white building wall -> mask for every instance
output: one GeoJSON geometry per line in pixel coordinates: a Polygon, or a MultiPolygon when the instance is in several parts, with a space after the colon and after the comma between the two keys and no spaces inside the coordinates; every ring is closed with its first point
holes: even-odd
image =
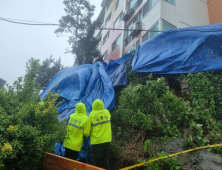
{"type": "MultiPolygon", "coordinates": [[[[112,15],[114,14],[111,14],[111,18],[109,22],[110,23],[107,23],[106,27],[105,25],[106,21],[109,15],[112,10],[113,2],[112,3],[109,8],[109,9],[104,10],[107,11],[105,13],[104,26],[104,27],[109,28],[110,28],[110,25],[112,25],[113,18],[112,15]]],[[[102,37],[103,39],[106,34],[107,34],[108,30],[103,30],[103,34],[102,37]]]]}
{"type": "Polygon", "coordinates": [[[202,1],[198,0],[175,0],[175,5],[173,5],[169,3],[162,0],[161,13],[161,18],[166,21],[175,26],[178,28],[193,26],[198,26],[207,25],[209,24],[209,20],[207,4],[203,1],[207,1],[205,0],[202,1]]]}
{"type": "MultiPolygon", "coordinates": [[[[148,12],[146,12],[148,13],[144,15],[142,22],[142,29],[145,30],[149,30],[154,24],[155,26],[155,23],[159,21],[160,18],[161,8],[160,9],[161,5],[160,1],[148,12]]],[[[141,35],[143,36],[146,32],[147,31],[142,31],[141,35]]],[[[142,3],[145,4],[146,0],[145,2],[142,3]]]]}
{"type": "MultiPolygon", "coordinates": [[[[106,20],[110,13],[111,12],[112,12],[111,14],[111,18],[109,22],[106,26],[104,25],[105,28],[113,28],[114,23],[117,18],[121,12],[122,10],[123,12],[124,6],[124,1],[126,0],[122,0],[122,1],[116,11],[115,9],[115,5],[117,1],[118,0],[113,0],[108,9],[106,9],[104,23],[105,25],[106,20]]],[[[104,38],[104,37],[107,33],[110,30],[104,30],[103,33],[102,38],[104,38]]]]}
{"type": "MultiPolygon", "coordinates": [[[[115,18],[117,18],[122,11],[122,14],[125,12],[126,8],[125,9],[126,5],[126,1],[124,0],[122,0],[120,4],[119,5],[119,6],[115,12],[116,17],[115,18]]],[[[124,42],[123,44],[124,40],[124,31],[125,30],[121,31],[121,40],[120,51],[121,51],[119,55],[119,58],[123,57],[122,56],[122,52],[124,48],[124,42]]],[[[125,23],[122,19],[122,17],[121,15],[120,22],[122,22],[121,30],[122,29],[126,28],[125,27],[125,23]]],[[[116,2],[118,0],[115,0],[115,4],[116,2]]],[[[116,19],[113,21],[115,22],[116,19]]]]}

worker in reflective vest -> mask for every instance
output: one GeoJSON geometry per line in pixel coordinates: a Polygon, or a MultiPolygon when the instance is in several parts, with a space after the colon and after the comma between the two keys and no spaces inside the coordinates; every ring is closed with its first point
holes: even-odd
{"type": "Polygon", "coordinates": [[[75,113],[73,114],[71,114],[66,131],[66,137],[63,144],[65,146],[66,150],[65,157],[76,160],[78,155],[78,153],[81,149],[83,141],[83,137],[85,136],[88,137],[90,133],[90,124],[89,120],[87,116],[86,109],[85,105],[82,103],[78,103],[76,106],[75,113]]]}
{"type": "Polygon", "coordinates": [[[110,143],[112,139],[111,122],[110,123],[111,117],[111,116],[108,110],[106,109],[104,109],[104,102],[98,99],[94,101],[92,107],[92,111],[89,116],[89,118],[91,125],[90,141],[92,146],[92,155],[91,164],[95,166],[97,166],[97,161],[101,160],[103,164],[103,168],[106,169],[108,169],[109,163],[109,153],[110,143]]]}

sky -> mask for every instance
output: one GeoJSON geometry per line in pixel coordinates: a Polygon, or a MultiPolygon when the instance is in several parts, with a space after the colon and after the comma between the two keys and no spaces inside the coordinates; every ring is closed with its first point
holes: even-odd
{"type": "MultiPolygon", "coordinates": [[[[61,56],[61,61],[64,66],[72,66],[74,61],[73,56],[70,52],[65,54],[65,49],[70,47],[67,41],[69,39],[66,37],[56,37],[55,30],[59,26],[31,26],[15,24],[3,21],[0,20],[0,78],[6,80],[9,85],[13,85],[13,81],[17,80],[17,77],[24,76],[25,72],[25,66],[27,61],[32,57],[36,59],[40,59],[40,63],[41,62],[52,55],[53,58],[57,59],[61,56]]],[[[48,23],[54,23],[59,24],[58,20],[65,14],[64,9],[64,5],[62,0],[34,0],[0,0],[0,17],[4,18],[8,18],[24,20],[43,22],[48,23]]],[[[93,18],[93,20],[97,18],[101,10],[101,4],[102,0],[90,0],[91,4],[95,5],[96,7],[93,18]]]]}

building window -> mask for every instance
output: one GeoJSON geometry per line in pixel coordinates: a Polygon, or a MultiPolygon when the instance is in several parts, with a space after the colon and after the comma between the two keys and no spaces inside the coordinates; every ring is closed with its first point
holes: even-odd
{"type": "Polygon", "coordinates": [[[136,4],[137,0],[131,0],[129,4],[129,7],[130,9],[136,4]]]}
{"type": "Polygon", "coordinates": [[[131,30],[133,26],[133,22],[132,22],[127,26],[126,30],[127,28],[127,31],[125,31],[125,48],[132,40],[132,36],[130,36],[131,30]]]}
{"type": "Polygon", "coordinates": [[[100,43],[98,47],[99,52],[101,49],[102,43],[100,43]]]}
{"type": "Polygon", "coordinates": [[[175,0],[163,0],[174,5],[175,4],[175,0]]]}
{"type": "Polygon", "coordinates": [[[147,12],[148,12],[155,6],[158,1],[159,0],[149,0],[144,4],[143,9],[143,16],[145,16],[147,12]]]}
{"type": "MultiPolygon", "coordinates": [[[[142,37],[142,42],[143,42],[149,39],[150,38],[151,38],[159,34],[159,22],[158,22],[150,29],[150,33],[148,30],[142,37]]],[[[169,29],[176,28],[176,27],[164,21],[162,23],[162,30],[165,31],[169,29]]]]}
{"type": "Polygon", "coordinates": [[[109,32],[107,32],[107,33],[103,39],[103,44],[105,44],[105,43],[109,37],[109,32]]]}
{"type": "Polygon", "coordinates": [[[127,5],[127,13],[129,13],[130,14],[128,18],[130,18],[133,14],[143,1],[144,0],[131,0],[127,5]]]}
{"type": "Polygon", "coordinates": [[[143,0],[132,0],[127,4],[126,11],[126,15],[124,15],[123,19],[124,21],[128,21],[140,5],[142,4],[143,0]]]}
{"type": "Polygon", "coordinates": [[[131,32],[130,30],[132,29],[133,25],[134,24],[138,22],[142,21],[142,11],[140,11],[134,18],[131,22],[127,27],[128,31],[126,31],[126,36],[129,36],[131,32]]]}
{"type": "Polygon", "coordinates": [[[122,0],[117,0],[115,7],[115,9],[116,11],[118,7],[122,0]]]}
{"type": "Polygon", "coordinates": [[[111,18],[111,13],[110,13],[105,22],[105,27],[107,25],[111,18]]]}
{"type": "Polygon", "coordinates": [[[107,58],[108,51],[106,51],[103,55],[103,60],[106,60],[107,58]]]}
{"type": "Polygon", "coordinates": [[[159,29],[159,22],[157,22],[150,30],[150,38],[154,37],[154,36],[158,35],[159,31],[158,33],[159,29]]]}
{"type": "Polygon", "coordinates": [[[122,13],[121,11],[120,15],[119,15],[114,23],[114,28],[117,28],[121,20],[122,13]]]}
{"type": "Polygon", "coordinates": [[[112,51],[118,46],[120,45],[121,41],[121,34],[112,44],[112,51]]]}
{"type": "Polygon", "coordinates": [[[132,45],[134,46],[131,46],[127,52],[128,53],[132,52],[132,51],[136,50],[136,44],[132,45]]]}
{"type": "Polygon", "coordinates": [[[150,0],[149,0],[144,4],[143,9],[143,17],[150,9],[150,0]]]}
{"type": "Polygon", "coordinates": [[[142,37],[142,42],[143,42],[149,39],[149,31],[147,31],[142,37]]]}
{"type": "MultiPolygon", "coordinates": [[[[149,30],[151,31],[147,31],[142,37],[142,42],[143,42],[149,39],[150,38],[154,37],[154,36],[158,35],[159,31],[158,33],[159,29],[159,22],[158,22],[149,30]]],[[[169,29],[176,28],[176,27],[164,21],[162,23],[162,30],[165,31],[169,29]]]]}
{"type": "Polygon", "coordinates": [[[162,23],[162,31],[165,31],[171,29],[176,28],[176,27],[164,21],[162,23]]]}
{"type": "Polygon", "coordinates": [[[158,1],[159,0],[151,0],[151,7],[153,8],[156,4],[158,1]]]}
{"type": "Polygon", "coordinates": [[[97,39],[100,39],[101,41],[102,37],[102,31],[101,29],[97,36],[97,39]]]}
{"type": "Polygon", "coordinates": [[[142,21],[142,10],[134,17],[133,22],[134,23],[136,23],[142,21]]]}
{"type": "Polygon", "coordinates": [[[112,0],[108,0],[107,6],[107,10],[108,10],[112,2],[112,0]]]}
{"type": "Polygon", "coordinates": [[[142,21],[142,9],[134,18],[131,22],[127,27],[127,29],[126,27],[127,31],[125,31],[125,38],[126,36],[125,41],[125,46],[126,46],[131,42],[133,38],[130,34],[131,34],[131,30],[133,29],[133,24],[137,23],[141,21],[142,21]]]}

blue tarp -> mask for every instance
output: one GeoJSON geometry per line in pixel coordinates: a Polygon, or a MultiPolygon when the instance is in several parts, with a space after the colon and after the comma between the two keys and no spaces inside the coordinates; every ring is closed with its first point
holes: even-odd
{"type": "Polygon", "coordinates": [[[117,60],[110,60],[109,64],[98,62],[94,64],[88,64],[77,66],[70,67],[59,72],[53,77],[44,90],[40,95],[42,100],[47,96],[48,91],[52,91],[55,90],[61,96],[60,100],[64,99],[66,101],[58,107],[58,109],[60,116],[58,119],[60,121],[64,119],[68,119],[70,115],[75,112],[75,105],[80,102],[82,102],[86,105],[87,111],[88,116],[91,110],[92,102],[96,99],[101,99],[104,103],[106,109],[111,109],[115,107],[114,95],[114,91],[113,86],[126,85],[127,83],[126,65],[129,65],[129,61],[133,53],[132,52],[117,60]]]}
{"type": "Polygon", "coordinates": [[[71,113],[73,113],[75,107],[77,103],[81,102],[86,105],[87,113],[89,115],[93,101],[96,99],[100,99],[105,103],[105,108],[110,109],[114,108],[115,104],[114,91],[112,83],[109,77],[106,72],[106,65],[100,62],[98,62],[93,65],[89,64],[78,66],[74,66],[63,70],[56,74],[49,83],[44,90],[41,95],[41,99],[47,96],[48,90],[51,91],[55,90],[61,97],[65,102],[58,107],[58,110],[61,115],[58,119],[61,120],[65,118],[67,119],[71,113]],[[58,85],[56,89],[56,84],[58,85]]]}
{"type": "Polygon", "coordinates": [[[134,53],[134,51],[130,53],[117,60],[110,60],[107,66],[107,73],[109,76],[112,82],[113,86],[127,85],[127,81],[126,64],[128,67],[130,59],[131,58],[133,53],[134,53]]]}
{"type": "Polygon", "coordinates": [[[177,74],[197,72],[203,71],[220,70],[222,69],[222,24],[216,24],[214,25],[195,27],[176,29],[171,29],[154,37],[140,45],[140,46],[137,50],[132,63],[132,71],[137,72],[143,72],[161,74],[177,74]]]}

